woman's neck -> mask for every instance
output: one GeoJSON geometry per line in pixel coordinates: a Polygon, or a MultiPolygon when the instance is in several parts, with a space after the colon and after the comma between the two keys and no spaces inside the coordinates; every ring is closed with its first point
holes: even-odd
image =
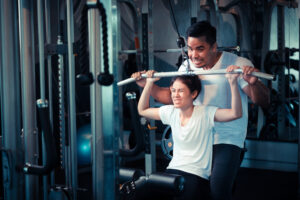
{"type": "Polygon", "coordinates": [[[182,108],[180,114],[180,118],[181,126],[185,126],[187,124],[193,113],[194,107],[194,105],[191,106],[187,107],[189,108],[182,108]]]}

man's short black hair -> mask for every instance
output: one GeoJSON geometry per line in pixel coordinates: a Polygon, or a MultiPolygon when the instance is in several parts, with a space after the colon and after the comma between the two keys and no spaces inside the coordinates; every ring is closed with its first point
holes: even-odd
{"type": "Polygon", "coordinates": [[[215,27],[214,27],[207,21],[200,21],[193,24],[187,29],[186,34],[186,38],[191,37],[199,38],[200,37],[205,36],[206,42],[212,45],[216,42],[216,31],[215,27]]]}

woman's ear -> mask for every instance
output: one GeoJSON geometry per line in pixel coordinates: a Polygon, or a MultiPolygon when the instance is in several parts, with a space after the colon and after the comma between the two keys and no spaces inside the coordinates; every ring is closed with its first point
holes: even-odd
{"type": "Polygon", "coordinates": [[[198,95],[198,91],[196,90],[192,92],[192,97],[194,100],[197,96],[198,95]]]}

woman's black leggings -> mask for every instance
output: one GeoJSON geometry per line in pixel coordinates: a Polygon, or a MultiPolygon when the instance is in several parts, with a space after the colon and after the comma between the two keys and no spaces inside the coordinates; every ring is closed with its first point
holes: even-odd
{"type": "Polygon", "coordinates": [[[209,199],[209,181],[205,179],[200,177],[193,174],[188,173],[178,170],[171,169],[167,169],[166,172],[166,173],[173,174],[177,174],[183,176],[185,180],[185,183],[183,193],[182,193],[178,196],[173,197],[173,199],[178,200],[205,200],[209,199]]]}
{"type": "Polygon", "coordinates": [[[211,195],[213,200],[230,200],[232,195],[232,190],[233,184],[237,174],[240,164],[240,157],[242,149],[234,145],[226,144],[218,144],[213,146],[213,154],[212,171],[210,179],[210,185],[211,195]]]}

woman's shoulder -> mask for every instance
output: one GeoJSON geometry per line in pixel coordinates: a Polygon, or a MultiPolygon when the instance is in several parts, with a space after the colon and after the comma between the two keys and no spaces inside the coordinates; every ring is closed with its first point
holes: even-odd
{"type": "Polygon", "coordinates": [[[176,112],[177,109],[172,105],[164,105],[160,107],[160,112],[164,112],[171,113],[176,112]]]}
{"type": "Polygon", "coordinates": [[[195,105],[195,110],[198,112],[205,112],[217,109],[217,107],[216,106],[202,105],[195,105]]]}

